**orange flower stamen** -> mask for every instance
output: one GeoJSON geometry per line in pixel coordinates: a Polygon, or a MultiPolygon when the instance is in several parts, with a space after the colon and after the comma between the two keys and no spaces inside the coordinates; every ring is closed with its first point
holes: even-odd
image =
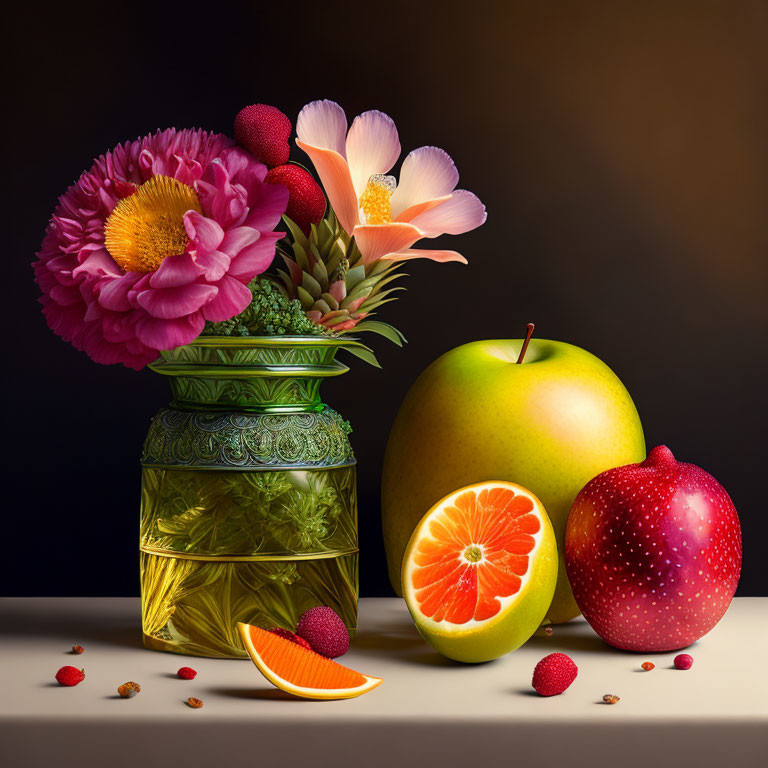
{"type": "Polygon", "coordinates": [[[391,197],[397,185],[394,177],[382,174],[375,174],[370,177],[367,185],[360,198],[359,203],[366,224],[382,224],[392,222],[391,207],[391,197]]]}
{"type": "Polygon", "coordinates": [[[170,177],[157,175],[140,185],[134,193],[118,202],[105,223],[104,234],[106,248],[117,264],[127,271],[145,273],[157,270],[165,257],[183,253],[189,241],[182,218],[187,211],[192,210],[202,213],[198,197],[192,188],[170,177]]]}

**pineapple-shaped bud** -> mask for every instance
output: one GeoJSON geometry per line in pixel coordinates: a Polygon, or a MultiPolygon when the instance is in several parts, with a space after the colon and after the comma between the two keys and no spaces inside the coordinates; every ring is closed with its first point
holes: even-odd
{"type": "Polygon", "coordinates": [[[393,293],[404,289],[390,284],[405,274],[397,270],[397,262],[377,261],[366,265],[356,244],[340,225],[332,210],[317,226],[312,224],[309,237],[291,220],[283,217],[289,229],[289,249],[280,245],[279,250],[286,268],[277,270],[276,283],[288,298],[298,299],[310,320],[334,333],[369,331],[380,333],[399,345],[404,339],[399,332],[387,324],[368,319],[379,307],[397,298],[393,293]]]}

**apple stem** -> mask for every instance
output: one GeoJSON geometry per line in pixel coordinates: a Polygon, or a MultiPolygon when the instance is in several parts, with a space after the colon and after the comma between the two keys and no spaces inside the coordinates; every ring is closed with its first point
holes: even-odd
{"type": "Polygon", "coordinates": [[[528,323],[526,327],[526,336],[518,358],[516,362],[518,364],[522,364],[530,341],[535,327],[533,323],[528,323]]]}

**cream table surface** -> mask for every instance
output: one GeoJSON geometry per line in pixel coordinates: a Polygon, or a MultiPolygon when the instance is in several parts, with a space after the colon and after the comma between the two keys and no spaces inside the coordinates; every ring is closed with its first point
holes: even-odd
{"type": "Polygon", "coordinates": [[[385,680],[379,688],[357,699],[327,702],[295,700],[271,687],[250,662],[183,657],[145,650],[140,640],[138,599],[128,598],[6,598],[1,600],[0,764],[6,768],[45,766],[270,766],[367,766],[546,766],[767,767],[768,758],[768,598],[737,598],[720,624],[689,651],[696,661],[689,672],[671,669],[673,654],[639,655],[615,651],[601,642],[582,619],[554,629],[552,638],[540,632],[521,649],[491,664],[463,666],[441,658],[418,636],[401,599],[361,599],[359,634],[343,663],[385,680]],[[545,699],[534,694],[529,684],[533,667],[540,658],[554,650],[568,653],[579,667],[579,677],[564,695],[545,699]],[[62,688],[53,681],[56,670],[65,663],[85,667],[86,680],[75,688],[62,688]],[[133,699],[119,699],[115,687],[129,679],[140,683],[143,691],[133,699]],[[175,670],[187,664],[199,671],[194,682],[176,679],[175,670]],[[193,711],[183,703],[189,695],[204,699],[204,708],[193,711]],[[622,700],[611,707],[600,702],[604,693],[616,693],[622,700]],[[66,653],[74,642],[87,648],[80,657],[66,653]],[[652,672],[639,671],[645,659],[657,664],[652,672]]]}

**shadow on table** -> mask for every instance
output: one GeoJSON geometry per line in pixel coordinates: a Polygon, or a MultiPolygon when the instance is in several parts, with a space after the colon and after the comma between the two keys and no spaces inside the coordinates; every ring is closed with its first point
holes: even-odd
{"type": "Polygon", "coordinates": [[[41,611],[41,600],[32,599],[4,604],[2,613],[3,635],[16,637],[43,638],[62,640],[62,654],[76,656],[66,649],[77,643],[87,648],[89,642],[132,648],[143,648],[139,607],[137,602],[135,611],[127,610],[124,601],[112,601],[108,598],[99,598],[98,610],[94,610],[92,598],[87,606],[72,598],[45,598],[45,610],[41,611]]]}
{"type": "Polygon", "coordinates": [[[297,697],[278,689],[257,689],[233,687],[214,687],[206,689],[206,693],[225,697],[252,700],[275,701],[302,702],[315,701],[310,699],[304,699],[297,697]]]}
{"type": "Polygon", "coordinates": [[[548,636],[540,629],[526,642],[525,648],[540,651],[544,655],[557,652],[606,653],[624,654],[629,652],[614,648],[606,643],[583,621],[576,621],[553,626],[553,636],[548,636]]]}
{"type": "Polygon", "coordinates": [[[408,620],[393,626],[388,624],[386,630],[379,631],[367,629],[359,630],[351,646],[357,652],[372,656],[391,656],[416,647],[423,646],[424,642],[412,622],[408,620]]]}

